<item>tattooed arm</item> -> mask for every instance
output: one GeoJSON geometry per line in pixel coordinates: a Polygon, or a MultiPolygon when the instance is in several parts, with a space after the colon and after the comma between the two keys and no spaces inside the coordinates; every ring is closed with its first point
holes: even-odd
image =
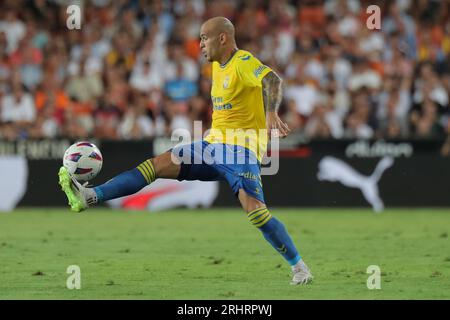
{"type": "Polygon", "coordinates": [[[278,130],[280,136],[285,137],[289,134],[290,130],[287,125],[279,118],[278,113],[282,98],[282,80],[275,72],[271,71],[262,79],[263,98],[266,115],[266,120],[267,128],[269,131],[273,129],[278,130]]]}

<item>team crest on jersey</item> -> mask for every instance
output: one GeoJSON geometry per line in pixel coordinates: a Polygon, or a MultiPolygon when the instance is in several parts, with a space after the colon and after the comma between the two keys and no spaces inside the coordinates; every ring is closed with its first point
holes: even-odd
{"type": "Polygon", "coordinates": [[[230,77],[227,75],[224,80],[223,83],[223,89],[227,89],[229,87],[230,81],[230,77]]]}

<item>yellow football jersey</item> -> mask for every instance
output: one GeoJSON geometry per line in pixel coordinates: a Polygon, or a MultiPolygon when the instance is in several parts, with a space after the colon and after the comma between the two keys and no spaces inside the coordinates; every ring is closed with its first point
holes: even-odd
{"type": "Polygon", "coordinates": [[[227,63],[221,65],[217,62],[213,62],[212,67],[212,80],[211,97],[213,105],[212,123],[210,133],[204,139],[210,143],[224,143],[243,146],[254,152],[260,162],[266,150],[267,146],[267,138],[265,113],[262,90],[262,78],[272,70],[263,64],[248,51],[237,50],[227,63]]]}

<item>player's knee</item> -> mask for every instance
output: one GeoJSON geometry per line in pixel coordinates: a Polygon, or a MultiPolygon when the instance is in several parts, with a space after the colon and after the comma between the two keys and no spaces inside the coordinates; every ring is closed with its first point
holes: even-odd
{"type": "Polygon", "coordinates": [[[241,188],[238,193],[238,197],[242,206],[242,207],[248,214],[252,211],[266,206],[265,203],[264,203],[252,196],[247,193],[244,189],[245,188],[241,188]]]}
{"type": "Polygon", "coordinates": [[[265,206],[261,206],[247,213],[247,216],[249,220],[255,227],[260,228],[264,226],[272,217],[267,207],[265,206]]]}
{"type": "Polygon", "coordinates": [[[170,178],[174,179],[178,176],[180,168],[180,165],[172,161],[171,152],[167,152],[163,154],[150,159],[148,160],[152,162],[155,169],[156,177],[161,178],[170,178]]]}

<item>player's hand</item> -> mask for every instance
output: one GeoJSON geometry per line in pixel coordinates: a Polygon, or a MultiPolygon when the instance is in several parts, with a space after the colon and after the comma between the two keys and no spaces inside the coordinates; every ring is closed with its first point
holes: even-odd
{"type": "Polygon", "coordinates": [[[274,135],[277,137],[285,138],[291,131],[288,126],[288,125],[281,120],[276,112],[270,112],[267,114],[266,121],[268,133],[269,137],[270,136],[271,132],[271,130],[275,130],[274,135]]]}

